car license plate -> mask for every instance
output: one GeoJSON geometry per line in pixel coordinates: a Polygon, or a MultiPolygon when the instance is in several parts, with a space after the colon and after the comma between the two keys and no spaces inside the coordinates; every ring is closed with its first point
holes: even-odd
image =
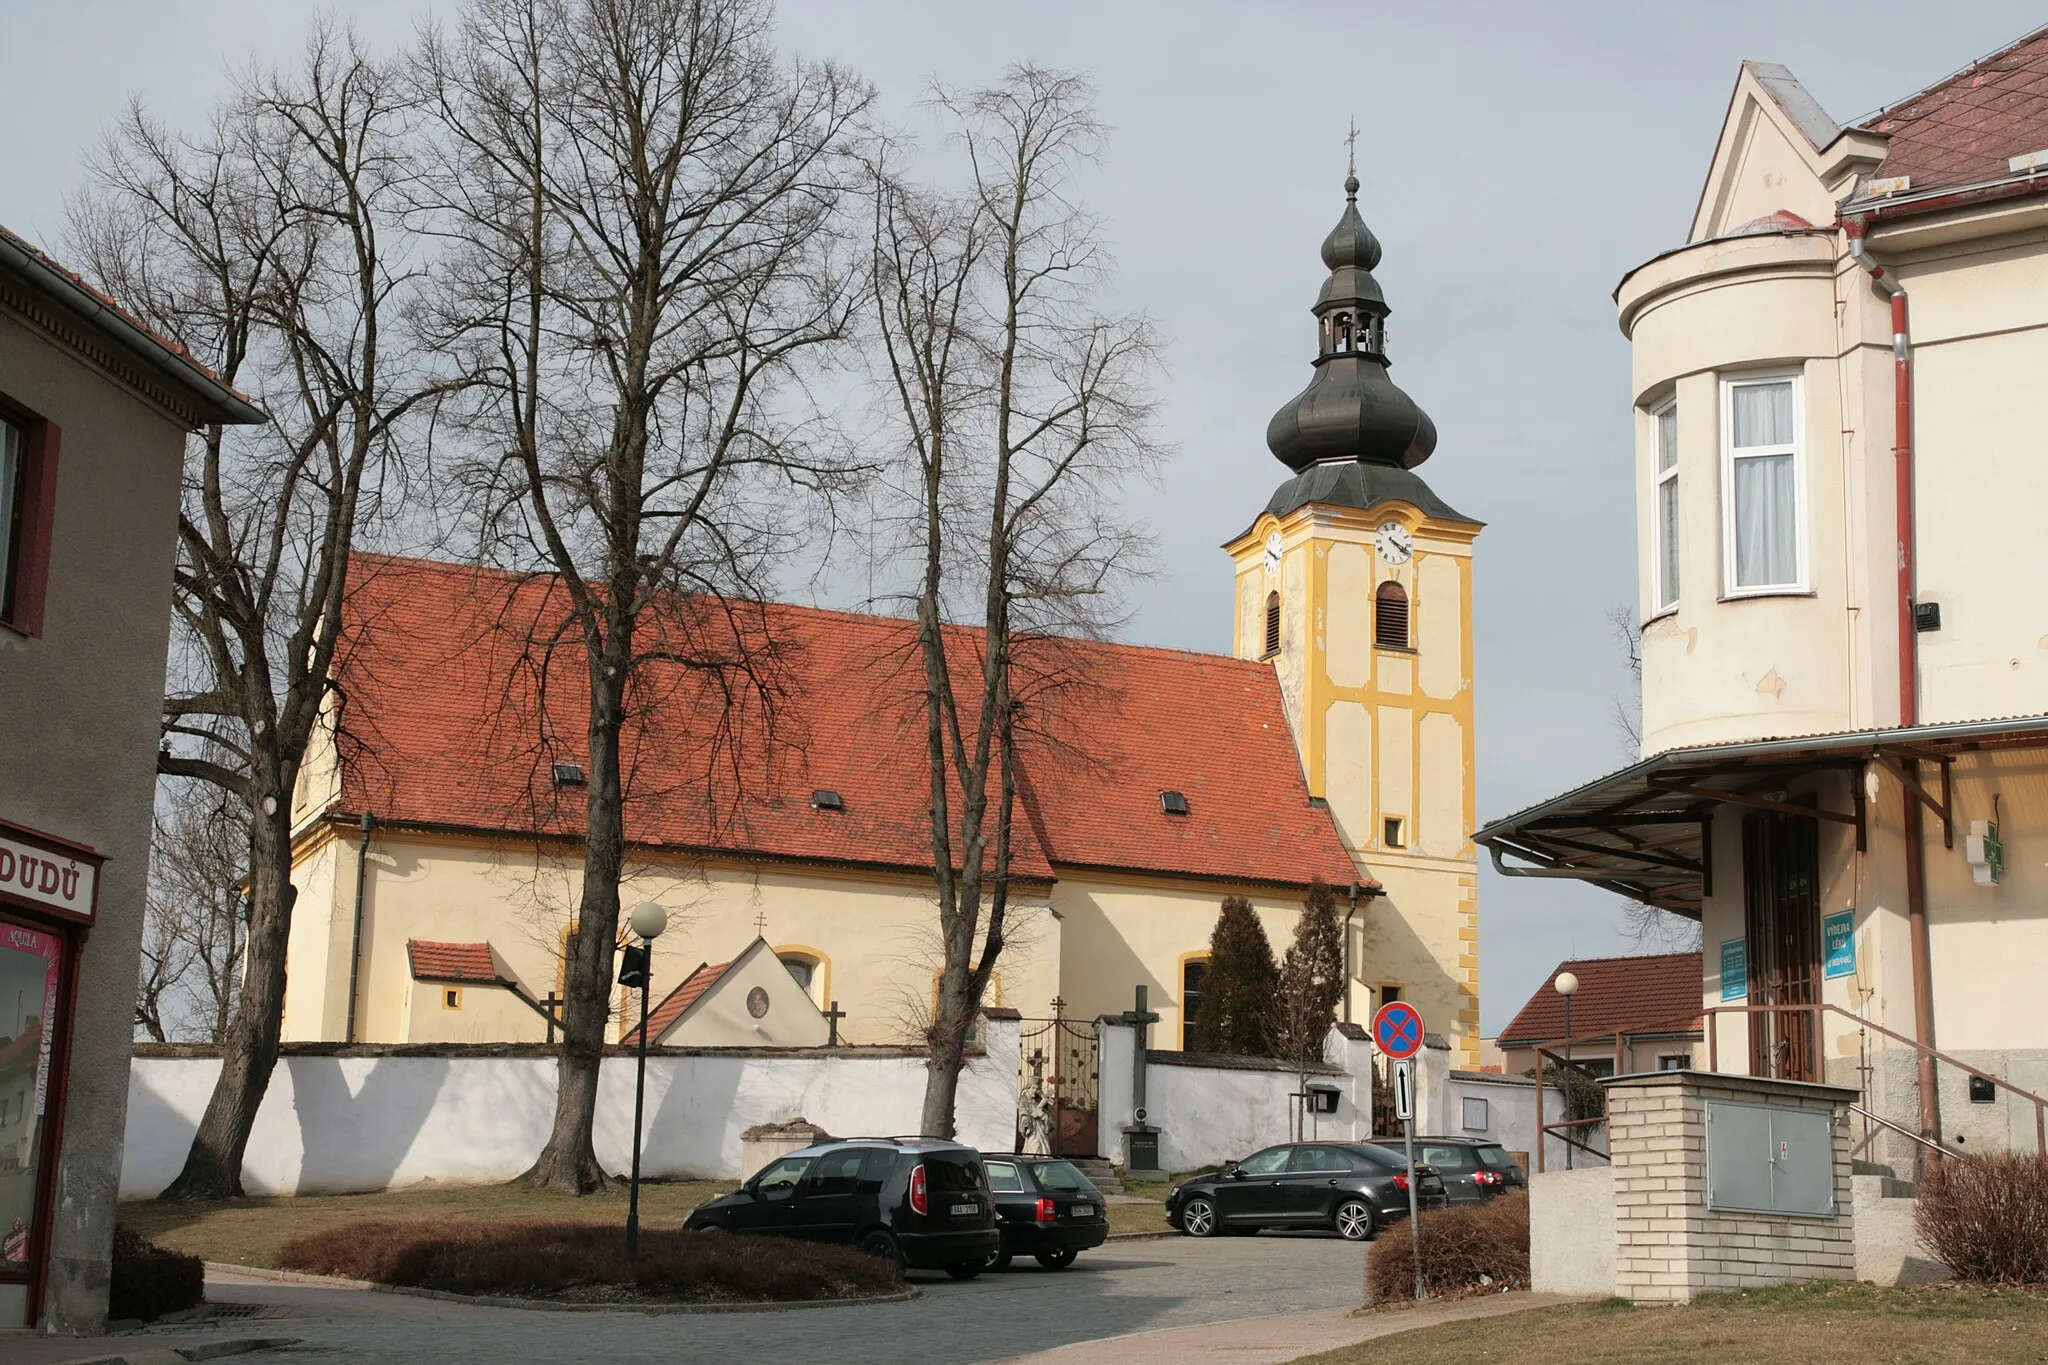
{"type": "Polygon", "coordinates": [[[952,1215],[957,1216],[972,1215],[978,1212],[978,1206],[972,1203],[952,1205],[950,1211],[952,1215]]]}
{"type": "Polygon", "coordinates": [[[1074,1205],[1071,1210],[1071,1215],[1077,1217],[1092,1217],[1096,1211],[1092,1204],[1083,1203],[1074,1205]]]}

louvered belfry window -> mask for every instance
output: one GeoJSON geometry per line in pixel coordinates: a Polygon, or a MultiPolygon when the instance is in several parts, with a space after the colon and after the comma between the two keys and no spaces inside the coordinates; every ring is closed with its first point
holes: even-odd
{"type": "Polygon", "coordinates": [[[1389,581],[1382,584],[1377,591],[1375,603],[1375,643],[1381,647],[1405,649],[1410,647],[1409,632],[1409,602],[1404,589],[1396,582],[1389,581]]]}
{"type": "Polygon", "coordinates": [[[1280,597],[1276,591],[1268,594],[1265,616],[1264,655],[1268,657],[1278,654],[1280,648],[1280,597]]]}

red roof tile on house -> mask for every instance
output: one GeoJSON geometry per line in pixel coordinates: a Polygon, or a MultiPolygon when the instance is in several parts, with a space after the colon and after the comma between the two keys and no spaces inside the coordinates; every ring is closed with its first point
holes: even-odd
{"type": "MultiPolygon", "coordinates": [[[[773,643],[762,687],[740,686],[731,707],[710,673],[658,662],[644,668],[623,741],[628,839],[645,846],[919,870],[930,867],[929,780],[924,744],[922,675],[911,622],[778,604],[728,612],[691,601],[667,625],[643,624],[643,646],[696,653],[773,643]],[[815,809],[816,789],[839,792],[844,810],[815,809]]],[[[1029,650],[1020,666],[1026,728],[1012,874],[1050,881],[1056,868],[1102,868],[1300,886],[1317,875],[1342,886],[1356,875],[1326,810],[1312,808],[1271,666],[1217,656],[1096,642],[1056,641],[1029,650]],[[1188,816],[1163,814],[1162,791],[1185,793],[1188,816]]],[[[553,784],[552,762],[585,763],[586,673],[580,641],[565,635],[551,650],[528,643],[564,627],[567,608],[557,581],[413,559],[356,557],[339,655],[343,737],[341,812],[369,812],[388,823],[580,838],[586,789],[553,784]]],[[[973,670],[980,633],[961,629],[952,636],[957,668],[973,670]]]]}
{"type": "Polygon", "coordinates": [[[448,943],[408,939],[407,947],[411,975],[415,980],[495,983],[500,977],[488,943],[448,943]]]}
{"type": "Polygon", "coordinates": [[[1890,137],[1886,158],[1876,174],[1881,177],[1911,176],[1910,192],[1977,184],[2009,177],[2008,158],[2048,148],[2048,28],[2043,28],[1861,122],[1858,127],[1890,137]]]}
{"type": "Polygon", "coordinates": [[[1696,1031],[1702,1026],[1702,957],[1696,952],[1563,961],[1552,971],[1495,1042],[1503,1048],[1561,1040],[1565,1037],[1563,1000],[1552,984],[1559,972],[1570,970],[1581,983],[1573,999],[1572,1034],[1578,1037],[1603,1037],[1624,1033],[1674,1033],[1696,1031]]]}
{"type": "MultiPolygon", "coordinates": [[[[718,964],[702,964],[650,1011],[647,1026],[650,1040],[658,1044],[677,1020],[711,988],[733,965],[734,960],[718,964]]],[[[623,1035],[621,1042],[626,1045],[638,1045],[641,1029],[637,1024],[623,1035]]]]}

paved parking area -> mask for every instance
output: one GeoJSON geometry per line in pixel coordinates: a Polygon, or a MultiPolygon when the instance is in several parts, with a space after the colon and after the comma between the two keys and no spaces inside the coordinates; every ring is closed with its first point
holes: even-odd
{"type": "Polygon", "coordinates": [[[705,1360],[831,1360],[837,1365],[947,1365],[1003,1360],[1081,1341],[1277,1313],[1349,1308],[1361,1298],[1363,1248],[1323,1234],[1269,1234],[1255,1238],[1171,1239],[1114,1243],[1081,1256],[1070,1271],[1048,1272],[1027,1261],[1007,1272],[959,1284],[942,1275],[912,1273],[924,1296],[897,1304],[712,1315],[571,1314],[500,1309],[366,1292],[258,1281],[211,1282],[208,1295],[215,1300],[270,1305],[283,1313],[260,1322],[261,1335],[299,1337],[301,1344],[242,1357],[252,1364],[304,1360],[444,1361],[465,1357],[617,1364],[618,1359],[705,1360]]]}

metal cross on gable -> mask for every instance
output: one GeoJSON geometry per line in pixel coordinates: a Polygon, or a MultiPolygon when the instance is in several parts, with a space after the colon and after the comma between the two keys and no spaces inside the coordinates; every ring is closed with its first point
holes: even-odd
{"type": "Polygon", "coordinates": [[[764,909],[757,912],[754,921],[754,925],[757,931],[757,936],[765,938],[765,930],[767,926],[767,918],[764,909]]]}

